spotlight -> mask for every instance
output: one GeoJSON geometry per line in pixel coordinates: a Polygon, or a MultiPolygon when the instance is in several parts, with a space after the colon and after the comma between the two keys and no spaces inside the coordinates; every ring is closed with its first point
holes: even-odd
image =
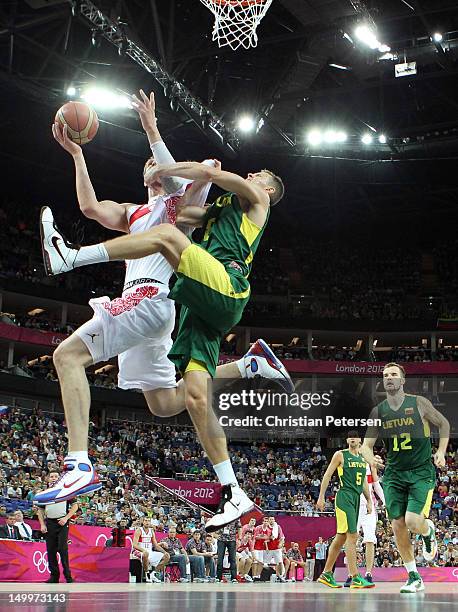
{"type": "Polygon", "coordinates": [[[379,143],[382,144],[386,144],[387,140],[386,136],[384,134],[380,134],[378,138],[379,143]]]}
{"type": "Polygon", "coordinates": [[[347,135],[345,132],[341,131],[338,131],[336,135],[336,141],[341,143],[346,141],[347,139],[347,135]]]}
{"type": "Polygon", "coordinates": [[[437,43],[443,42],[442,41],[443,39],[443,35],[439,32],[435,32],[432,37],[433,41],[437,43]]]}
{"type": "Polygon", "coordinates": [[[254,120],[251,116],[245,115],[241,117],[238,120],[237,124],[240,131],[247,133],[253,131],[256,125],[254,120]]]}
{"type": "Polygon", "coordinates": [[[366,134],[363,135],[361,139],[361,142],[366,145],[370,145],[372,142],[373,138],[371,134],[366,133],[366,134]]]}
{"type": "Polygon", "coordinates": [[[131,103],[129,99],[126,95],[122,95],[110,90],[98,87],[92,87],[88,89],[81,95],[81,99],[85,100],[90,106],[104,110],[110,110],[122,108],[131,108],[131,103]]]}
{"type": "Polygon", "coordinates": [[[377,49],[380,44],[377,38],[375,33],[369,26],[365,25],[359,25],[355,30],[355,36],[362,42],[367,45],[372,49],[377,49]]]}
{"type": "Polygon", "coordinates": [[[73,86],[69,86],[67,89],[66,94],[70,97],[74,97],[76,94],[76,88],[73,86]]]}
{"type": "Polygon", "coordinates": [[[315,146],[321,144],[322,140],[322,136],[320,132],[317,130],[313,130],[308,133],[307,139],[310,145],[315,146]]]}
{"type": "Polygon", "coordinates": [[[337,133],[333,130],[327,130],[324,134],[324,138],[325,142],[329,143],[333,143],[337,141],[337,133]]]}

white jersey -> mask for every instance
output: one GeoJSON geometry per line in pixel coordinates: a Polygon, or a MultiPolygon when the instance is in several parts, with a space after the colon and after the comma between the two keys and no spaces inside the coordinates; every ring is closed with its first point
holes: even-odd
{"type": "MultiPolygon", "coordinates": [[[[367,464],[366,471],[366,477],[368,485],[369,490],[369,494],[372,501],[373,512],[376,512],[376,500],[375,495],[373,491],[373,479],[371,469],[369,464],[367,464]]],[[[360,507],[362,504],[365,508],[367,505],[367,501],[364,495],[365,494],[361,494],[360,499],[360,507]]]]}
{"type": "Polygon", "coordinates": [[[154,533],[153,529],[145,530],[142,526],[140,529],[141,533],[139,539],[139,543],[141,543],[141,546],[149,551],[153,550],[153,537],[154,533]]]}
{"type": "MultiPolygon", "coordinates": [[[[141,233],[163,223],[176,224],[176,206],[180,198],[184,193],[184,188],[174,194],[167,196],[151,196],[147,204],[130,207],[127,213],[130,233],[141,233]]],[[[124,290],[128,290],[133,285],[150,284],[152,279],[162,283],[167,287],[173,272],[173,268],[160,252],[134,260],[126,260],[126,269],[124,290]],[[144,283],[140,282],[144,279],[144,283]]]]}

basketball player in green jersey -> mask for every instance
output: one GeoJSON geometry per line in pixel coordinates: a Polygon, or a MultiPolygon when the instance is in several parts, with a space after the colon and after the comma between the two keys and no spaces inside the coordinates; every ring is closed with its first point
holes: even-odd
{"type": "Polygon", "coordinates": [[[389,363],[383,369],[383,382],[386,393],[386,399],[376,406],[371,413],[371,418],[381,420],[381,427],[368,429],[360,452],[370,464],[383,467],[380,457],[374,457],[373,448],[377,438],[381,437],[387,449],[386,469],[383,478],[383,485],[388,516],[391,522],[397,545],[408,574],[408,579],[401,589],[401,593],[411,593],[424,590],[424,585],[421,577],[417,571],[411,539],[409,532],[421,535],[423,540],[423,555],[426,561],[432,562],[437,554],[437,545],[434,523],[428,518],[436,479],[435,469],[432,460],[432,449],[430,437],[430,423],[438,428],[440,437],[438,449],[434,456],[434,464],[438,467],[445,466],[445,454],[448,444],[450,428],[447,419],[435,409],[429,400],[420,396],[406,394],[404,390],[405,378],[405,369],[396,363],[389,363]]]}
{"type": "MultiPolygon", "coordinates": [[[[147,184],[168,177],[178,177],[191,180],[209,180],[228,192],[221,196],[206,210],[196,206],[189,206],[178,212],[176,223],[204,228],[204,236],[201,244],[195,244],[176,227],[168,223],[158,225],[147,231],[117,238],[105,243],[77,248],[67,242],[54,225],[43,229],[44,243],[52,274],[68,271],[76,267],[114,260],[137,259],[160,252],[176,272],[178,279],[168,297],[182,304],[178,333],[169,356],[183,375],[185,406],[194,424],[201,443],[221,483],[221,501],[217,511],[206,523],[206,531],[215,531],[236,520],[255,506],[239,485],[229,458],[225,434],[208,400],[207,389],[209,379],[215,375],[221,341],[224,336],[241,318],[245,306],[250,296],[249,276],[254,256],[270,215],[270,210],[284,195],[284,186],[280,178],[267,169],[248,174],[247,178],[195,162],[183,162],[164,166],[155,165],[148,174],[147,184]],[[53,262],[59,262],[55,269],[53,262]]],[[[269,364],[277,370],[279,382],[290,392],[294,387],[289,375],[265,342],[262,347],[254,346],[247,355],[248,365],[233,364],[233,378],[239,378],[255,362],[259,351],[267,355],[269,364]]]]}
{"type": "Polygon", "coordinates": [[[361,440],[357,431],[349,431],[347,440],[348,448],[335,452],[322,480],[317,506],[320,511],[324,511],[325,501],[325,494],[332,476],[337,468],[340,486],[335,498],[335,507],[337,526],[336,535],[330,547],[323,573],[318,577],[318,582],[332,588],[339,588],[343,587],[335,581],[332,569],[343,546],[345,545],[348,569],[351,578],[350,589],[373,588],[374,584],[366,580],[358,573],[356,545],[358,534],[357,527],[361,493],[367,499],[367,512],[372,513],[372,504],[366,474],[367,463],[359,452],[361,440]]]}

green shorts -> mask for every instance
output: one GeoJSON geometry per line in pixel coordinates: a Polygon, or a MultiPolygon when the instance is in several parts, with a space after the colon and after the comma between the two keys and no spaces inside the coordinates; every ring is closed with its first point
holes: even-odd
{"type": "Polygon", "coordinates": [[[335,508],[337,527],[337,533],[341,534],[346,533],[356,533],[358,520],[360,501],[360,495],[353,491],[348,491],[344,489],[339,489],[335,498],[335,508]]]}
{"type": "Polygon", "coordinates": [[[192,244],[183,251],[177,271],[178,278],[168,297],[183,305],[181,313],[177,337],[168,356],[182,373],[192,358],[205,364],[210,375],[214,376],[218,360],[221,341],[224,335],[240,321],[245,306],[250,297],[250,286],[247,280],[236,271],[229,273],[220,261],[196,244],[192,244]]]}
{"type": "Polygon", "coordinates": [[[396,519],[405,515],[407,511],[427,517],[429,515],[436,478],[435,467],[429,462],[427,464],[411,470],[399,470],[391,469],[387,466],[382,482],[386,503],[387,512],[390,519],[396,519]]]}

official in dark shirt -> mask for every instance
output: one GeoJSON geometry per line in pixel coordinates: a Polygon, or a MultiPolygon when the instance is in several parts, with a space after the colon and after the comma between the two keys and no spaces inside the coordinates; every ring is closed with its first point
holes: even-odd
{"type": "MultiPolygon", "coordinates": [[[[78,509],[78,505],[74,499],[38,507],[38,517],[40,524],[41,532],[45,534],[50,576],[46,583],[58,583],[60,575],[59,567],[57,559],[57,553],[60,554],[61,561],[65,578],[68,583],[73,581],[69,564],[68,553],[68,535],[69,527],[68,522],[78,509]]],[[[58,472],[51,472],[48,477],[48,487],[52,487],[59,478],[58,472]]]]}

